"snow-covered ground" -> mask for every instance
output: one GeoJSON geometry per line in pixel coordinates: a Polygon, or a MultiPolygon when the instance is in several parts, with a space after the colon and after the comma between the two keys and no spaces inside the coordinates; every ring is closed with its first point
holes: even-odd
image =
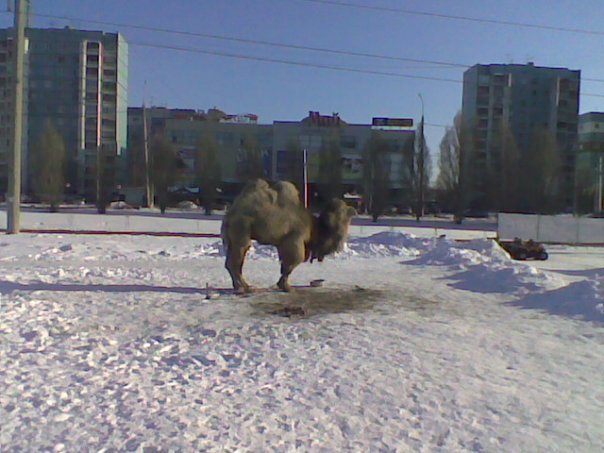
{"type": "MultiPolygon", "coordinates": [[[[602,451],[604,431],[604,248],[551,247],[549,261],[536,263],[513,262],[496,244],[483,238],[457,244],[446,239],[417,237],[403,232],[383,232],[373,236],[352,238],[343,253],[320,264],[303,264],[293,273],[292,284],[305,285],[316,278],[326,279],[322,288],[302,288],[292,294],[261,292],[246,298],[230,294],[220,243],[214,239],[162,237],[21,234],[0,239],[0,451],[512,451],[602,451]]],[[[254,286],[269,287],[278,279],[278,265],[272,248],[256,247],[243,271],[254,286]]]]}

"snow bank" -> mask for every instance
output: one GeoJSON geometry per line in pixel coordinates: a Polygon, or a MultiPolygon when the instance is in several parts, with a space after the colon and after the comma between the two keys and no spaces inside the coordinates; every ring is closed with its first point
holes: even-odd
{"type": "MultiPolygon", "coordinates": [[[[575,283],[569,286],[567,280],[559,273],[539,270],[529,262],[514,261],[494,240],[478,239],[465,242],[452,241],[446,238],[424,238],[402,232],[381,232],[368,237],[351,238],[341,253],[329,258],[333,263],[353,259],[401,258],[403,265],[439,267],[445,271],[440,278],[449,282],[450,287],[477,293],[506,295],[520,299],[519,305],[542,307],[551,296],[551,307],[545,308],[553,313],[573,313],[591,320],[604,310],[602,294],[593,289],[602,285],[589,276],[586,281],[575,283]],[[570,304],[574,309],[563,308],[570,304]]],[[[80,260],[84,263],[103,262],[124,263],[145,261],[170,263],[208,258],[224,259],[224,249],[221,241],[205,239],[188,240],[159,238],[134,240],[108,236],[32,235],[31,240],[23,243],[18,247],[11,247],[8,241],[0,242],[3,253],[0,259],[5,265],[21,258],[37,262],[53,262],[58,268],[49,275],[31,276],[42,283],[58,278],[64,281],[76,281],[80,279],[87,283],[97,283],[96,266],[86,265],[67,270],[62,268],[60,264],[80,260]]],[[[250,260],[278,260],[277,248],[253,243],[248,255],[250,260]]],[[[145,274],[144,279],[151,281],[153,277],[145,274]]]]}
{"type": "Polygon", "coordinates": [[[434,246],[434,239],[428,238],[420,238],[412,234],[396,232],[381,232],[365,238],[354,238],[349,241],[339,257],[358,257],[369,258],[391,256],[412,257],[417,256],[434,246]]]}
{"type": "Polygon", "coordinates": [[[451,285],[457,288],[476,292],[497,293],[524,294],[528,292],[545,290],[562,286],[564,281],[550,273],[539,270],[527,263],[512,260],[507,252],[502,249],[494,240],[480,239],[462,243],[453,242],[445,239],[438,240],[434,247],[409,264],[445,266],[458,273],[449,276],[455,283],[451,285]]]}
{"type": "Polygon", "coordinates": [[[569,285],[549,292],[537,294],[530,294],[525,297],[509,303],[511,305],[529,309],[534,309],[554,314],[591,321],[604,324],[604,273],[589,279],[573,283],[569,285]]]}

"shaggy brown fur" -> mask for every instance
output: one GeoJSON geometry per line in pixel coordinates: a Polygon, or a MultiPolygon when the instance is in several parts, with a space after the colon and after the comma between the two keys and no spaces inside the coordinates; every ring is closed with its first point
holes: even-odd
{"type": "Polygon", "coordinates": [[[231,277],[234,289],[246,292],[250,291],[250,286],[242,276],[242,270],[246,255],[252,240],[277,247],[281,264],[281,277],[277,284],[284,291],[290,291],[288,278],[294,268],[310,257],[322,261],[325,256],[341,249],[346,238],[351,219],[355,212],[341,200],[334,199],[329,202],[317,219],[300,202],[298,192],[294,185],[288,182],[278,182],[272,188],[265,180],[257,180],[247,185],[235,200],[224,218],[221,230],[226,256],[225,266],[231,277]]]}

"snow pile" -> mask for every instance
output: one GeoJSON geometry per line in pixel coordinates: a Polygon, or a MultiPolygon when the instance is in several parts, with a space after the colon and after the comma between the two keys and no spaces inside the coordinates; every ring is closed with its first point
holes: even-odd
{"type": "Polygon", "coordinates": [[[493,241],[486,239],[479,239],[466,242],[457,242],[448,240],[443,238],[433,243],[433,247],[429,249],[416,260],[413,264],[426,265],[450,266],[459,269],[464,269],[469,266],[484,265],[511,261],[509,255],[497,244],[493,241]]]}
{"type": "Polygon", "coordinates": [[[358,257],[369,258],[391,256],[414,257],[433,247],[434,239],[420,238],[412,234],[397,232],[381,232],[365,238],[356,238],[349,240],[339,257],[358,257]]]}
{"type": "MultiPolygon", "coordinates": [[[[539,270],[527,263],[515,261],[494,241],[487,239],[477,239],[465,242],[459,242],[441,238],[421,238],[409,233],[397,232],[381,232],[368,237],[350,239],[342,252],[331,258],[336,260],[361,258],[368,259],[391,257],[416,258],[404,264],[428,266],[443,266],[457,273],[447,278],[454,280],[453,287],[476,292],[523,294],[557,288],[565,284],[562,279],[550,273],[539,270]]],[[[224,257],[224,249],[221,241],[213,241],[196,246],[193,250],[181,251],[162,251],[158,255],[179,260],[183,255],[188,258],[217,257],[224,257]]],[[[278,260],[276,247],[258,244],[253,242],[247,257],[252,260],[263,259],[278,260]]]]}
{"type": "Polygon", "coordinates": [[[585,280],[579,281],[552,291],[538,294],[532,294],[518,300],[509,303],[511,305],[528,309],[534,309],[557,315],[565,316],[604,324],[604,274],[585,280]]]}
{"type": "Polygon", "coordinates": [[[494,241],[486,239],[478,239],[462,243],[442,239],[437,241],[434,247],[409,264],[439,266],[445,266],[457,273],[448,277],[456,282],[451,285],[457,288],[476,292],[493,293],[506,293],[521,294],[564,286],[564,281],[550,273],[539,270],[529,264],[512,260],[507,253],[494,241]]]}

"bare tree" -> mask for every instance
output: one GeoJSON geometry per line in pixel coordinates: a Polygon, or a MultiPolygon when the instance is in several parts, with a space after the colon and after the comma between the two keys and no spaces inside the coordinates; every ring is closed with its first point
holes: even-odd
{"type": "MultiPolygon", "coordinates": [[[[461,180],[461,167],[460,163],[461,159],[461,152],[457,125],[452,127],[447,127],[439,146],[440,151],[439,156],[439,171],[436,183],[438,188],[442,194],[442,201],[444,205],[457,207],[460,198],[461,180]]],[[[457,115],[455,120],[459,119],[457,115]]]]}
{"type": "Polygon", "coordinates": [[[152,173],[152,178],[161,213],[165,213],[168,201],[168,188],[176,182],[177,163],[178,159],[175,150],[170,142],[162,135],[156,135],[153,140],[151,147],[151,153],[153,158],[152,173]]]}
{"type": "Polygon", "coordinates": [[[318,188],[324,203],[334,198],[338,198],[342,196],[342,157],[340,148],[339,137],[336,133],[330,137],[327,144],[321,151],[319,155],[318,188]]]}
{"type": "Polygon", "coordinates": [[[363,172],[364,200],[368,210],[374,222],[383,214],[388,202],[389,176],[388,148],[385,140],[377,132],[372,132],[371,136],[366,145],[363,157],[363,172]]]}
{"type": "Polygon", "coordinates": [[[439,146],[440,150],[439,157],[439,173],[437,179],[437,187],[443,194],[445,202],[454,208],[455,217],[458,222],[461,222],[466,205],[468,184],[467,178],[468,170],[468,162],[467,157],[470,153],[471,141],[468,131],[463,122],[463,117],[459,111],[454,118],[453,126],[447,128],[439,146]]]}
{"type": "Polygon", "coordinates": [[[220,161],[218,153],[218,146],[212,134],[205,134],[197,146],[195,162],[195,172],[200,193],[200,200],[205,210],[206,214],[211,214],[217,197],[217,192],[221,182],[221,174],[222,174],[220,161]]]}
{"type": "Polygon", "coordinates": [[[43,203],[48,203],[51,212],[56,212],[63,197],[65,186],[66,149],[64,141],[52,122],[48,121],[42,134],[34,148],[33,165],[34,170],[33,181],[34,189],[37,194],[43,203]]]}

